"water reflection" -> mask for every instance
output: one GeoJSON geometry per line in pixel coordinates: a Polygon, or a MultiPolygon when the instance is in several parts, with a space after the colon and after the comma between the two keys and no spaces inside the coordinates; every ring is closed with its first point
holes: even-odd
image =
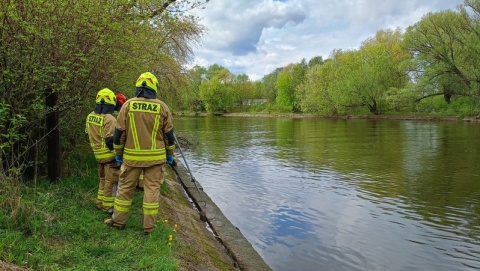
{"type": "Polygon", "coordinates": [[[272,118],[231,118],[210,117],[206,118],[175,118],[177,132],[197,139],[200,143],[194,151],[185,152],[196,178],[229,219],[239,228],[259,253],[274,270],[467,270],[480,269],[479,255],[480,251],[480,193],[478,147],[476,141],[480,133],[479,127],[471,124],[397,121],[300,119],[272,118]]]}

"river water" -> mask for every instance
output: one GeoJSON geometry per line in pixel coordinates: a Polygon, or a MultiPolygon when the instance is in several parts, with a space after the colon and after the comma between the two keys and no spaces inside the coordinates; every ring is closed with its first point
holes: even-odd
{"type": "Polygon", "coordinates": [[[194,176],[228,219],[238,228],[272,269],[276,271],[359,270],[480,270],[480,124],[460,122],[438,122],[346,119],[222,117],[178,117],[174,119],[176,134],[197,143],[194,148],[182,149],[194,176]]]}

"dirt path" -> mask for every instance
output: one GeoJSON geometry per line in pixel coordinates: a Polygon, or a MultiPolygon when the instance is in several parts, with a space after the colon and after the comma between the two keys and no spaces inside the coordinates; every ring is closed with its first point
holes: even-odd
{"type": "Polygon", "coordinates": [[[11,264],[10,263],[6,263],[2,261],[0,261],[0,270],[3,271],[27,271],[28,269],[11,264]]]}

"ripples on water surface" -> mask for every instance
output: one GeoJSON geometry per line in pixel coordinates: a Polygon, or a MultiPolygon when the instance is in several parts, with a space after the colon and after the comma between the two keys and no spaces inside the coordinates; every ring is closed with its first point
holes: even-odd
{"type": "Polygon", "coordinates": [[[193,173],[204,189],[225,214],[242,232],[268,264],[276,271],[291,270],[480,270],[480,189],[478,145],[480,130],[477,124],[395,121],[298,119],[270,118],[176,117],[175,123],[177,134],[200,142],[197,147],[184,153],[193,173]]]}

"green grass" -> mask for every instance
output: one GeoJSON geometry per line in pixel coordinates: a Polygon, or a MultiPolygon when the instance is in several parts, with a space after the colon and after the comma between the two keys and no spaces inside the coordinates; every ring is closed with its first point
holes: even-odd
{"type": "MultiPolygon", "coordinates": [[[[125,230],[121,231],[107,227],[102,221],[108,216],[95,208],[94,199],[97,191],[97,181],[96,170],[90,170],[82,175],[64,180],[58,184],[51,184],[47,181],[42,181],[37,184],[22,184],[17,195],[11,195],[6,188],[0,189],[0,260],[35,270],[178,270],[178,263],[172,252],[172,245],[175,246],[175,233],[173,227],[166,223],[159,223],[155,231],[149,236],[144,236],[142,226],[142,202],[143,192],[136,191],[128,223],[125,230]],[[173,244],[169,246],[168,241],[169,235],[173,235],[173,244]]],[[[162,192],[168,192],[168,188],[162,187],[162,192]]]]}

